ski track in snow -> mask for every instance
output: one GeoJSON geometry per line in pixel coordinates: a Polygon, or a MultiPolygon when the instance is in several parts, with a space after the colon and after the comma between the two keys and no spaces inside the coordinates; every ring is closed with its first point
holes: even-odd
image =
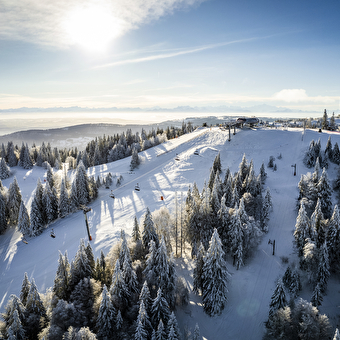
{"type": "MultiPolygon", "coordinates": [[[[197,322],[203,339],[211,340],[238,339],[262,339],[265,322],[268,316],[270,298],[275,287],[275,280],[283,274],[288,264],[282,264],[281,257],[286,255],[291,263],[297,262],[297,258],[293,248],[293,233],[297,213],[296,209],[297,185],[302,175],[310,171],[302,163],[303,155],[311,140],[321,138],[322,149],[325,148],[329,134],[306,130],[302,141],[302,130],[296,129],[290,130],[248,129],[238,130],[228,143],[229,133],[218,128],[200,128],[194,132],[169,141],[140,153],[142,163],[132,174],[129,170],[130,158],[94,167],[88,170],[88,175],[104,177],[109,171],[114,175],[122,174],[124,179],[121,186],[117,188],[112,186],[116,199],[109,198],[110,190],[100,188],[98,198],[90,204],[92,211],[88,213],[90,231],[93,238],[92,245],[95,257],[99,257],[101,249],[106,254],[115,242],[119,241],[121,228],[130,236],[135,214],[140,221],[148,206],[152,212],[165,205],[170,209],[174,206],[175,192],[183,194],[183,201],[189,186],[196,182],[201,192],[205,180],[209,179],[210,169],[217,154],[221,152],[222,173],[222,181],[227,167],[233,172],[237,172],[244,153],[249,163],[252,158],[257,175],[262,162],[267,165],[270,156],[274,156],[277,167],[276,173],[266,167],[268,176],[265,186],[270,187],[273,203],[273,211],[270,216],[269,232],[265,235],[252,257],[238,271],[228,262],[228,267],[231,274],[227,306],[220,316],[210,317],[204,313],[200,297],[191,293],[193,262],[187,256],[191,253],[187,249],[184,257],[177,260],[177,272],[184,277],[190,290],[190,302],[188,306],[177,309],[176,314],[182,330],[187,326],[193,331],[197,322]],[[269,239],[276,241],[275,256],[272,255],[272,245],[268,244],[269,239]],[[297,164],[297,176],[293,176],[293,169],[290,165],[297,164]],[[141,187],[139,192],[134,190],[137,181],[141,187]],[[194,155],[195,150],[199,150],[199,155],[194,155]],[[281,152],[282,159],[276,158],[281,152]],[[177,154],[180,161],[175,160],[177,154]]],[[[39,237],[28,239],[28,245],[21,242],[21,233],[11,230],[0,236],[0,311],[5,306],[10,294],[19,294],[25,271],[30,278],[34,278],[41,293],[52,286],[58,263],[59,251],[68,253],[69,260],[73,259],[79,245],[79,240],[83,238],[88,241],[83,212],[79,211],[53,223],[39,237]],[[48,232],[53,227],[57,237],[53,240],[48,232]]],[[[12,170],[18,181],[24,201],[29,212],[33,193],[39,177],[42,182],[47,173],[44,169],[36,167],[29,171],[14,166],[12,170]]],[[[329,291],[320,310],[328,315],[331,321],[336,325],[340,296],[337,279],[330,279],[329,291]]],[[[332,133],[332,144],[340,143],[340,135],[332,133]]],[[[336,171],[332,164],[328,170],[330,179],[334,178],[336,171]]],[[[309,299],[311,294],[307,288],[302,294],[303,298],[309,299]]],[[[7,188],[13,180],[13,177],[2,181],[7,188]]],[[[71,179],[74,175],[74,171],[68,173],[71,179]]]]}

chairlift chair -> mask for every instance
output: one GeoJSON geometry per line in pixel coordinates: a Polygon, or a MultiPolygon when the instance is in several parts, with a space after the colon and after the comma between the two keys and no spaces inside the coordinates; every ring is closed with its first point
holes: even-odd
{"type": "Polygon", "coordinates": [[[53,229],[52,230],[50,234],[51,237],[53,238],[57,237],[56,236],[53,229]]]}
{"type": "Polygon", "coordinates": [[[115,199],[115,196],[113,192],[112,191],[111,189],[111,194],[109,196],[114,199],[115,199]]]}
{"type": "Polygon", "coordinates": [[[194,155],[199,155],[199,151],[197,150],[195,150],[194,155]]]}
{"type": "Polygon", "coordinates": [[[177,153],[175,159],[177,161],[181,160],[180,159],[178,155],[177,153]]]}
{"type": "Polygon", "coordinates": [[[140,188],[138,182],[135,187],[136,192],[137,191],[140,191],[140,188]]]}

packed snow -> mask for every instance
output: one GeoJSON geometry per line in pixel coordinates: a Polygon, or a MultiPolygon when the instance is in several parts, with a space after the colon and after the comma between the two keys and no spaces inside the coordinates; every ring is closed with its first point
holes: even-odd
{"type": "MultiPolygon", "coordinates": [[[[297,215],[296,200],[298,193],[297,186],[301,176],[309,171],[303,164],[303,158],[311,140],[321,139],[321,146],[325,147],[330,133],[333,144],[340,141],[340,135],[332,132],[320,133],[314,130],[288,129],[245,128],[232,135],[229,142],[229,131],[215,128],[200,128],[191,133],[169,141],[140,153],[141,163],[132,173],[129,169],[131,157],[110,163],[89,168],[87,175],[104,178],[108,172],[123,176],[123,184],[119,187],[112,186],[115,198],[110,198],[110,190],[100,187],[98,198],[90,204],[92,209],[88,214],[94,256],[99,256],[102,249],[105,255],[120,238],[120,233],[123,228],[127,235],[131,234],[135,215],[140,221],[147,208],[152,212],[164,206],[174,212],[175,194],[184,201],[189,186],[196,182],[200,191],[209,177],[211,167],[216,156],[220,152],[223,172],[229,167],[232,172],[236,172],[244,154],[248,161],[253,160],[257,175],[263,162],[266,167],[270,156],[276,157],[277,172],[265,167],[268,175],[265,186],[270,188],[273,202],[273,211],[270,216],[269,229],[251,258],[238,270],[228,262],[228,269],[231,274],[227,305],[220,316],[210,317],[203,312],[202,298],[191,292],[193,263],[188,250],[177,261],[177,273],[185,278],[190,290],[190,301],[188,306],[176,309],[177,318],[182,330],[186,327],[193,331],[197,322],[202,337],[209,340],[240,339],[260,340],[264,333],[264,323],[268,317],[270,299],[276,285],[275,281],[284,274],[287,264],[282,261],[283,256],[288,257],[290,263],[297,263],[297,256],[293,247],[293,233],[297,215]],[[275,256],[270,241],[275,240],[275,256]],[[294,164],[298,173],[294,177],[294,164]],[[138,182],[140,191],[134,189],[138,182]]],[[[0,263],[1,267],[0,290],[0,310],[3,310],[11,294],[19,294],[25,271],[34,279],[41,294],[52,285],[58,264],[59,251],[64,254],[66,250],[71,260],[78,250],[80,239],[88,240],[83,211],[78,211],[54,222],[40,236],[28,239],[28,244],[23,243],[21,233],[12,229],[0,236],[0,263]],[[53,227],[57,238],[50,238],[50,232],[53,227]]],[[[15,175],[25,203],[29,212],[38,177],[44,183],[46,169],[35,166],[28,171],[18,167],[11,168],[13,176],[1,182],[8,188],[15,175]]],[[[332,278],[329,283],[328,292],[319,311],[328,315],[333,327],[337,327],[340,298],[338,279],[332,278]]],[[[328,173],[331,180],[335,178],[336,166],[331,163],[328,173]]],[[[312,293],[307,287],[300,295],[309,301],[312,293]]],[[[70,179],[75,175],[69,172],[70,179]]]]}

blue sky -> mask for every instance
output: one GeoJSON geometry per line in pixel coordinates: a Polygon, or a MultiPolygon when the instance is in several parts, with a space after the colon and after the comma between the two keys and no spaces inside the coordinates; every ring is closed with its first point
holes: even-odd
{"type": "Polygon", "coordinates": [[[294,110],[332,111],[340,109],[340,36],[340,1],[313,1],[241,0],[237,1],[219,0],[104,0],[90,1],[74,0],[68,1],[56,0],[51,3],[39,0],[0,0],[0,109],[27,107],[66,107],[75,106],[101,108],[106,107],[154,107],[173,108],[179,106],[248,106],[264,104],[290,108],[294,110]]]}

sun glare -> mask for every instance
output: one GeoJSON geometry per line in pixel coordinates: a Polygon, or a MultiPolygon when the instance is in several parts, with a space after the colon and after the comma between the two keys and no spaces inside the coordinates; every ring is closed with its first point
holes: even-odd
{"type": "Polygon", "coordinates": [[[89,7],[76,9],[69,14],[64,24],[64,28],[71,44],[77,45],[91,52],[105,52],[111,41],[121,33],[121,26],[119,22],[105,7],[93,6],[89,7]]]}

